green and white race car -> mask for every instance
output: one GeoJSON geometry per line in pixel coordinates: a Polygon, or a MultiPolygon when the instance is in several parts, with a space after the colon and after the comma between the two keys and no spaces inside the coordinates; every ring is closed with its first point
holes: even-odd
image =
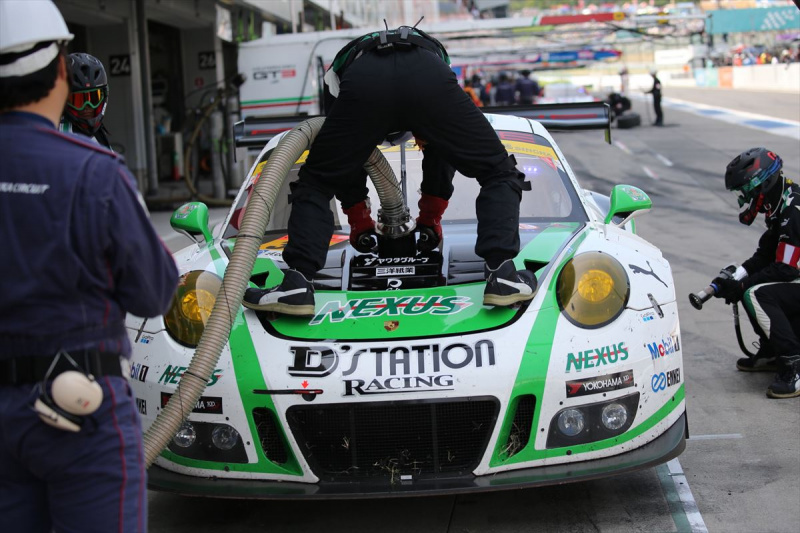
{"type": "MultiPolygon", "coordinates": [[[[516,308],[483,307],[483,261],[474,254],[476,181],[458,175],[443,225],[442,249],[423,254],[398,244],[415,233],[393,234],[387,221],[376,253],[360,254],[350,246],[340,207],[332,203],[337,224],[325,265],[316,278],[316,315],[303,318],[255,312],[236,305],[219,356],[206,371],[207,387],[195,402],[177,387],[196,373],[189,370],[212,309],[224,295],[219,291],[236,246],[246,241],[239,229],[260,176],[287,133],[274,136],[262,150],[225,221],[209,229],[206,205],[187,203],[173,214],[172,227],[191,236],[194,243],[174,255],[183,277],[168,313],[152,320],[129,316],[126,324],[134,347],[130,377],[145,431],[170,401],[190,413],[149,471],[150,488],[186,494],[246,498],[332,498],[457,493],[562,483],[622,473],[666,462],[684,450],[687,424],[678,308],[670,265],[658,249],[637,235],[631,217],[652,207],[649,197],[637,187],[617,184],[608,197],[583,189],[546,127],[608,127],[608,109],[603,103],[499,111],[520,115],[486,114],[508,151],[513,154],[533,189],[523,193],[519,229],[522,248],[514,263],[535,272],[540,287],[533,301],[516,308]]],[[[306,158],[301,153],[275,191],[276,199],[246,282],[268,288],[279,284],[289,210],[288,185],[306,158]]],[[[411,140],[380,145],[379,152],[402,179],[395,184],[413,222],[421,176],[421,153],[411,140]]],[[[379,185],[371,189],[373,207],[386,202],[379,185]]]]}

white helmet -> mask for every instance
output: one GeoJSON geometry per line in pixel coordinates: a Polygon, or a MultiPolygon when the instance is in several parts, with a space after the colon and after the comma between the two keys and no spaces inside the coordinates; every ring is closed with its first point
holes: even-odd
{"type": "MultiPolygon", "coordinates": [[[[39,43],[48,42],[70,41],[74,36],[70,33],[62,16],[52,0],[0,0],[0,54],[19,54],[32,49],[39,43]]],[[[20,57],[8,64],[0,64],[0,77],[23,76],[33,73],[47,66],[58,54],[58,45],[54,44],[20,57]]]]}

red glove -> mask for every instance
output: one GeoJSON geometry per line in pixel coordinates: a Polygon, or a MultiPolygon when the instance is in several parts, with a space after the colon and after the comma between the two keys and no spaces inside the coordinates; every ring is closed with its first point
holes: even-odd
{"type": "Polygon", "coordinates": [[[343,212],[347,215],[350,228],[350,244],[358,251],[364,253],[370,252],[375,246],[375,241],[373,237],[375,234],[375,224],[371,217],[371,211],[368,199],[358,203],[347,209],[343,208],[343,212]]]}
{"type": "Polygon", "coordinates": [[[418,203],[419,209],[419,215],[416,220],[417,228],[420,232],[420,238],[418,242],[418,246],[421,251],[430,251],[439,246],[442,241],[442,235],[441,222],[442,216],[449,203],[447,200],[424,193],[423,192],[418,203]]]}

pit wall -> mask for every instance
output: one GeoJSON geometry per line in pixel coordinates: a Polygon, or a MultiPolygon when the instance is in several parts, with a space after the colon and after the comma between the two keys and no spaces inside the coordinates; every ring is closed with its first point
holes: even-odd
{"type": "MultiPolygon", "coordinates": [[[[800,93],[800,62],[787,64],[742,66],[736,67],[715,67],[692,69],[685,67],[659,69],[658,76],[664,86],[689,87],[716,87],[733,89],[800,93]]],[[[620,92],[620,77],[617,73],[582,71],[578,74],[569,76],[565,72],[555,76],[542,75],[538,77],[541,82],[570,81],[577,86],[591,86],[594,92],[620,92]]],[[[630,74],[627,92],[638,92],[642,90],[649,90],[652,86],[652,78],[647,72],[630,74]]]]}

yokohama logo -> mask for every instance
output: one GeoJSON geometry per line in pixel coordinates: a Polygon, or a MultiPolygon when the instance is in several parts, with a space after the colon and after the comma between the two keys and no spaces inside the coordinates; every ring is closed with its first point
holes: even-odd
{"type": "Polygon", "coordinates": [[[587,379],[568,381],[566,383],[566,396],[569,398],[595,394],[627,388],[634,386],[634,379],[632,370],[587,379]]]}

